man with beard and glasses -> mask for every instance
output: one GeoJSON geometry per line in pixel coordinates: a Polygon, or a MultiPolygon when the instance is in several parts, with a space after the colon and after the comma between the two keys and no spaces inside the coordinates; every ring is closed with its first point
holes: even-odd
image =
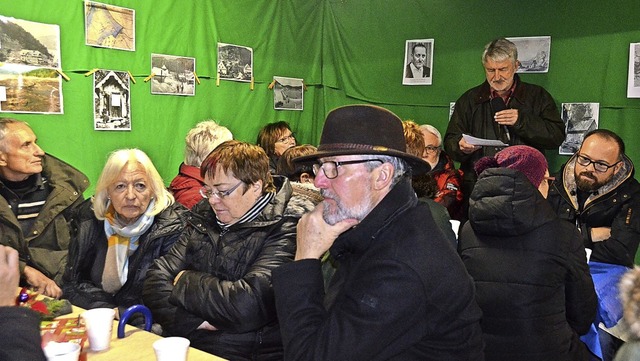
{"type": "MultiPolygon", "coordinates": [[[[633,266],[640,239],[640,185],[634,177],[634,164],[625,154],[625,146],[623,140],[614,132],[604,129],[596,129],[586,134],[580,148],[562,168],[550,190],[548,199],[559,216],[575,224],[581,232],[585,248],[591,251],[589,263],[600,304],[597,326],[600,320],[607,328],[615,326],[622,316],[621,302],[617,299],[617,284],[620,277],[628,268],[633,266]]],[[[619,340],[611,339],[609,333],[599,330],[603,360],[611,360],[615,349],[621,344],[619,340]]]]}
{"type": "Polygon", "coordinates": [[[297,226],[295,261],[281,266],[273,271],[272,277],[286,360],[484,360],[480,322],[481,312],[476,302],[473,283],[450,241],[439,231],[427,205],[419,202],[411,184],[411,175],[427,172],[430,167],[423,159],[407,153],[401,119],[384,108],[365,105],[352,105],[335,109],[327,116],[317,153],[293,159],[296,163],[312,164],[315,175],[314,184],[325,198],[314,210],[304,215],[297,226]],[[324,292],[320,259],[328,249],[338,268],[324,292]]]}

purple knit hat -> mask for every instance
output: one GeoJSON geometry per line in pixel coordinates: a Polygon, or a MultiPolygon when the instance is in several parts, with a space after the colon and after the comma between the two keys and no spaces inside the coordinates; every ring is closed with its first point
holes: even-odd
{"type": "Polygon", "coordinates": [[[544,179],[548,166],[547,160],[541,152],[536,149],[529,146],[521,145],[516,145],[505,148],[496,154],[495,157],[485,157],[480,159],[475,163],[474,168],[478,175],[488,168],[497,168],[497,167],[514,169],[524,174],[535,187],[539,187],[544,179]]]}

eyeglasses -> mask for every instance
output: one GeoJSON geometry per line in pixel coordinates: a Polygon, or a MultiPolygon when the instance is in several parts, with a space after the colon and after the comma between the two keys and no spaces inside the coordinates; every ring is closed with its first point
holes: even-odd
{"type": "Polygon", "coordinates": [[[545,180],[546,180],[549,186],[551,186],[555,180],[555,177],[547,176],[546,176],[542,179],[545,180]]]}
{"type": "Polygon", "coordinates": [[[603,173],[607,172],[609,169],[615,166],[623,160],[620,160],[617,162],[611,165],[598,161],[591,160],[590,158],[578,154],[577,157],[577,163],[581,165],[582,166],[587,167],[591,164],[593,164],[594,169],[596,172],[603,173]]]}
{"type": "Polygon", "coordinates": [[[222,199],[232,194],[240,185],[244,183],[245,182],[240,181],[240,182],[231,188],[225,191],[215,191],[208,188],[206,186],[201,188],[200,189],[199,191],[202,197],[207,199],[213,197],[215,197],[219,199],[222,199]]]}
{"type": "Polygon", "coordinates": [[[292,133],[288,135],[278,139],[277,142],[285,142],[291,140],[295,140],[295,135],[296,134],[292,133]]]}
{"type": "Polygon", "coordinates": [[[321,168],[325,175],[329,179],[335,179],[338,175],[338,167],[345,165],[365,163],[374,161],[384,163],[381,159],[362,159],[361,160],[341,161],[340,162],[332,161],[320,162],[313,164],[313,169],[314,175],[318,175],[321,168]]]}
{"type": "Polygon", "coordinates": [[[427,153],[434,153],[438,152],[440,148],[435,146],[427,145],[429,146],[425,146],[424,152],[427,153]]]}

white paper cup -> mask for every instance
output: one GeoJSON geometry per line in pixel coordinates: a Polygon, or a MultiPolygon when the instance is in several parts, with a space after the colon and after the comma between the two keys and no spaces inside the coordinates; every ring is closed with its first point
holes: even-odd
{"type": "Polygon", "coordinates": [[[84,312],[80,315],[84,320],[91,351],[101,351],[109,348],[112,335],[113,323],[115,315],[115,310],[110,308],[96,308],[84,312]]]}
{"type": "Polygon", "coordinates": [[[155,341],[153,344],[153,348],[155,352],[157,361],[187,361],[187,355],[190,342],[188,339],[181,337],[168,337],[155,341]]]}
{"type": "Polygon", "coordinates": [[[81,349],[80,345],[78,343],[68,342],[64,342],[60,343],[53,341],[49,341],[43,350],[48,361],[78,361],[81,349]]]}

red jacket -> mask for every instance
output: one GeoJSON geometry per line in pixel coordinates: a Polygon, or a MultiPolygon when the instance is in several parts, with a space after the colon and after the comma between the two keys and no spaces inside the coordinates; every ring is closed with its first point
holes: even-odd
{"type": "Polygon", "coordinates": [[[199,192],[200,188],[204,186],[203,180],[200,176],[200,168],[187,165],[182,163],[179,169],[179,173],[172,181],[169,187],[169,189],[173,194],[177,202],[178,202],[190,209],[203,198],[199,192]]]}
{"type": "Polygon", "coordinates": [[[431,173],[437,184],[438,190],[434,200],[446,207],[449,212],[451,219],[459,220],[463,220],[463,209],[462,204],[463,200],[462,185],[462,178],[463,174],[462,170],[456,169],[452,160],[446,153],[441,152],[439,158],[438,164],[434,168],[431,173]]]}

